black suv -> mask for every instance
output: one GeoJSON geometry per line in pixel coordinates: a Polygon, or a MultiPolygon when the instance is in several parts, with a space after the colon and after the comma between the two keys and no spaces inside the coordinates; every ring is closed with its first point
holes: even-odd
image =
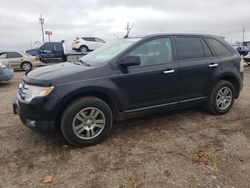
{"type": "Polygon", "coordinates": [[[132,38],[119,40],[109,43],[85,56],[75,63],[64,63],[40,68],[25,74],[19,86],[19,92],[13,105],[14,111],[18,113],[23,124],[40,132],[45,132],[59,129],[68,142],[77,146],[85,146],[98,143],[108,135],[114,121],[122,120],[139,116],[198,105],[205,105],[209,111],[216,115],[223,114],[229,111],[238,96],[243,85],[243,68],[239,54],[220,37],[208,35],[166,34],[162,35],[153,35],[142,38],[132,38]]]}

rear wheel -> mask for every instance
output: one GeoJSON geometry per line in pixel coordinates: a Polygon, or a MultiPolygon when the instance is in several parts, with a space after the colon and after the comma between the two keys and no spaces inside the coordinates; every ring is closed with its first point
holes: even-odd
{"type": "Polygon", "coordinates": [[[82,46],[79,48],[79,52],[87,52],[88,51],[88,47],[86,46],[82,46]]]}
{"type": "Polygon", "coordinates": [[[75,101],[69,105],[63,114],[61,124],[61,129],[64,136],[67,141],[71,144],[77,146],[87,146],[96,144],[102,141],[108,134],[112,126],[113,120],[112,113],[108,105],[103,101],[97,98],[93,97],[85,97],[75,101]]]}
{"type": "Polygon", "coordinates": [[[210,112],[216,115],[224,114],[228,112],[230,110],[234,103],[235,95],[235,89],[233,85],[233,84],[228,81],[224,80],[222,80],[218,82],[213,89],[209,97],[207,106],[210,112]]]}
{"type": "Polygon", "coordinates": [[[23,62],[21,65],[22,70],[26,71],[30,71],[32,68],[32,64],[29,62],[23,62]]]}

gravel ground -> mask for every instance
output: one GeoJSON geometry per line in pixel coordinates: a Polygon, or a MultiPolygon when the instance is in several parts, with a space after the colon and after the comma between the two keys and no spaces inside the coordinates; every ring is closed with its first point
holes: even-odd
{"type": "Polygon", "coordinates": [[[85,187],[109,187],[114,188],[137,187],[235,187],[250,187],[250,99],[250,67],[245,67],[245,75],[244,88],[239,98],[230,112],[222,116],[214,116],[201,109],[197,108],[178,111],[136,119],[115,124],[110,136],[101,144],[85,148],[76,148],[59,143],[57,138],[38,135],[22,125],[17,115],[13,115],[11,103],[17,91],[17,87],[24,72],[16,72],[14,79],[7,83],[0,83],[0,187],[85,187]],[[52,176],[52,181],[44,184],[43,179],[48,175],[52,176]]]}

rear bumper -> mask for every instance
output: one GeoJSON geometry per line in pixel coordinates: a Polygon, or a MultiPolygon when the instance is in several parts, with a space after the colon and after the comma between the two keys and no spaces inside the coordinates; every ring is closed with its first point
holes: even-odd
{"type": "Polygon", "coordinates": [[[13,69],[3,68],[1,69],[0,70],[0,81],[8,81],[12,79],[14,75],[14,73],[13,69]]]}
{"type": "Polygon", "coordinates": [[[47,104],[43,101],[42,100],[40,104],[38,103],[34,105],[26,103],[22,101],[21,101],[18,96],[13,102],[12,107],[13,105],[13,110],[14,114],[18,114],[23,124],[36,132],[44,134],[45,134],[57,131],[56,130],[55,120],[53,112],[50,110],[46,109],[48,104],[47,104]]]}

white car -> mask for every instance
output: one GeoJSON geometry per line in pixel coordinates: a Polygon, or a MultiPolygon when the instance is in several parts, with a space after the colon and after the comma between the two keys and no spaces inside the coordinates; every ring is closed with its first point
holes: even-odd
{"type": "Polygon", "coordinates": [[[85,52],[92,51],[98,48],[104,44],[105,42],[105,41],[99,38],[93,37],[77,37],[72,44],[72,49],[80,52],[85,52]]]}

